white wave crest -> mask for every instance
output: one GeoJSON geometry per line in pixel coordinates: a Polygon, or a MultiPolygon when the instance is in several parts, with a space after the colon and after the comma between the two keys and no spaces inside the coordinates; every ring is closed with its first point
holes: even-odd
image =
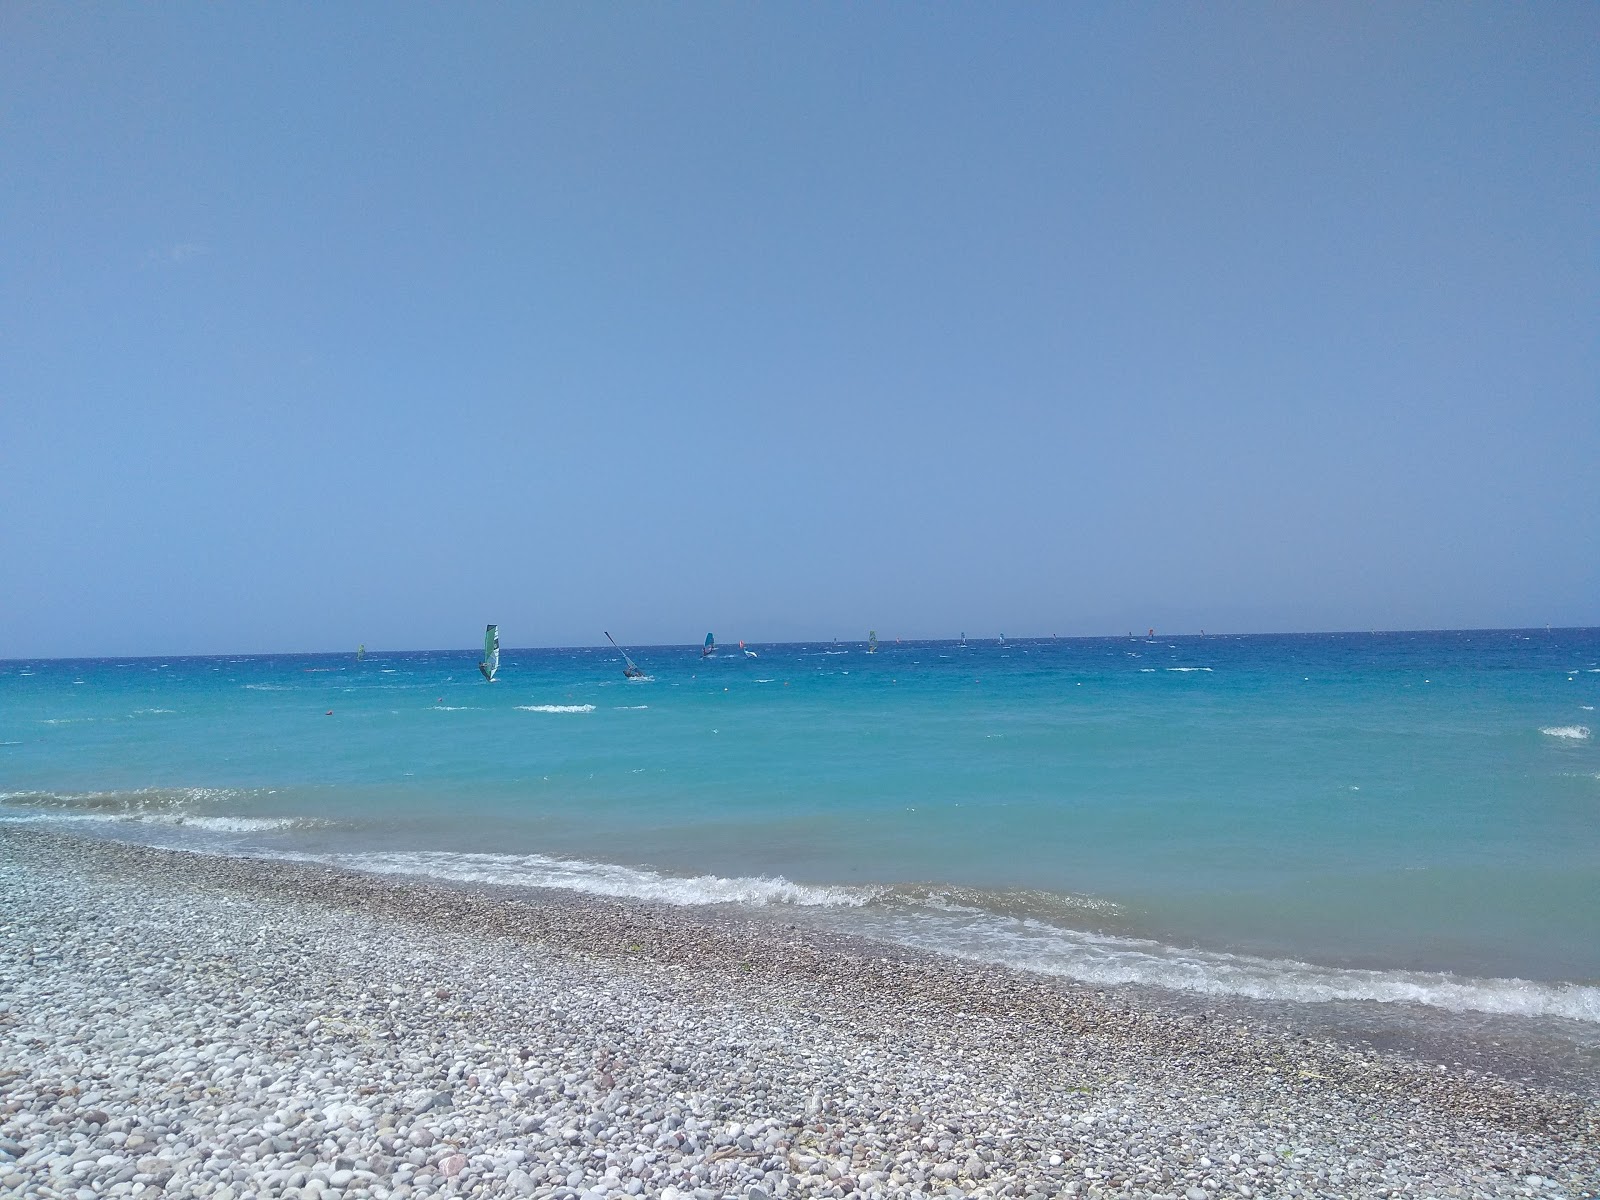
{"type": "Polygon", "coordinates": [[[250,792],[223,788],[189,787],[148,787],[127,790],[78,792],[18,791],[0,793],[0,803],[42,810],[104,812],[116,817],[148,812],[177,811],[188,805],[207,804],[247,796],[250,792]]]}
{"type": "Polygon", "coordinates": [[[1168,946],[1155,941],[1072,930],[1034,919],[1010,919],[996,915],[872,914],[860,922],[861,932],[896,943],[975,961],[982,961],[1099,985],[1147,985],[1196,993],[1299,1002],[1370,1001],[1421,1005],[1452,1011],[1563,1018],[1600,1024],[1600,987],[1574,983],[1544,983],[1513,978],[1477,978],[1440,973],[1332,968],[1286,959],[1272,959],[1168,946]]]}
{"type": "Polygon", "coordinates": [[[1539,730],[1542,734],[1553,737],[1574,740],[1586,740],[1590,738],[1591,732],[1589,727],[1574,725],[1572,726],[1546,727],[1539,730]]]}
{"type": "Polygon", "coordinates": [[[514,855],[463,852],[419,851],[294,856],[370,873],[416,875],[457,881],[528,887],[559,888],[597,895],[686,906],[721,904],[786,905],[805,907],[863,906],[883,889],[798,884],[779,877],[672,876],[647,869],[534,854],[514,855]]]}
{"type": "Polygon", "coordinates": [[[633,711],[648,710],[649,705],[639,704],[641,705],[614,706],[614,711],[633,711]]]}
{"type": "Polygon", "coordinates": [[[175,710],[164,708],[147,708],[135,710],[130,714],[132,716],[151,715],[174,714],[175,710]]]}
{"type": "Polygon", "coordinates": [[[586,713],[595,711],[595,706],[591,704],[575,705],[530,705],[516,706],[519,711],[523,711],[547,713],[586,713]]]}
{"type": "Polygon", "coordinates": [[[196,828],[214,832],[264,832],[288,829],[303,824],[299,819],[288,817],[256,818],[248,817],[166,815],[161,817],[141,816],[139,820],[153,823],[196,828]]]}
{"type": "MultiPolygon", "coordinates": [[[[1422,1005],[1452,1011],[1564,1018],[1600,1024],[1600,986],[1470,977],[1441,973],[1333,968],[1309,963],[1170,946],[1152,940],[1088,932],[1055,923],[1075,910],[1102,908],[1093,897],[1055,897],[1053,907],[1062,910],[1054,920],[996,910],[996,896],[957,888],[928,886],[833,886],[796,883],[780,877],[673,876],[649,869],[545,856],[434,851],[291,855],[285,857],[377,874],[422,876],[467,883],[565,889],[588,894],[681,906],[735,905],[808,911],[807,922],[955,957],[1104,985],[1148,985],[1197,993],[1310,1003],[1361,1001],[1422,1005]]],[[[999,896],[1000,908],[1041,913],[1041,895],[999,896]]]]}
{"type": "Polygon", "coordinates": [[[1167,671],[1180,673],[1201,672],[1211,673],[1213,669],[1209,667],[1201,667],[1186,666],[1182,667],[1172,667],[1166,668],[1167,671]]]}

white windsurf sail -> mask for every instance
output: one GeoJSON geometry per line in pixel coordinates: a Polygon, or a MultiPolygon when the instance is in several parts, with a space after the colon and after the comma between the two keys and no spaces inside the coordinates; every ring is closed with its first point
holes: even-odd
{"type": "Polygon", "coordinates": [[[489,624],[486,628],[484,644],[484,657],[478,666],[488,682],[494,682],[499,668],[499,645],[498,624],[489,624]]]}

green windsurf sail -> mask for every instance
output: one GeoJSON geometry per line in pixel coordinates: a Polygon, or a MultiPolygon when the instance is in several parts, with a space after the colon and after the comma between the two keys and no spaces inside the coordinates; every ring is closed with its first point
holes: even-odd
{"type": "Polygon", "coordinates": [[[490,624],[486,626],[484,644],[484,657],[478,667],[488,682],[494,682],[498,671],[500,658],[498,625],[490,624]]]}

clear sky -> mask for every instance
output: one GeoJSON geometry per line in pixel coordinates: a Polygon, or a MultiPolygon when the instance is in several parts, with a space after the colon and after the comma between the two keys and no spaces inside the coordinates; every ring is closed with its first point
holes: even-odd
{"type": "Polygon", "coordinates": [[[749,4],[43,4],[10,0],[0,7],[0,656],[472,646],[493,619],[508,646],[624,642],[890,637],[1600,624],[1600,5],[749,4]]]}

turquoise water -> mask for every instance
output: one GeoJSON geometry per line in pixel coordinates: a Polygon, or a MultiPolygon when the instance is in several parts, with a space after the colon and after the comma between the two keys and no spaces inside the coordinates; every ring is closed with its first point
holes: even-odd
{"type": "Polygon", "coordinates": [[[0,820],[67,824],[107,835],[237,853],[308,856],[376,871],[559,886],[680,903],[751,906],[799,920],[1095,981],[1138,982],[1273,998],[1406,1000],[1461,1010],[1545,1014],[1600,1022],[1600,721],[1600,630],[1443,633],[948,642],[758,646],[703,660],[694,646],[634,650],[649,679],[625,681],[615,655],[599,650],[505,650],[497,683],[482,680],[477,652],[0,662],[0,820]]]}

